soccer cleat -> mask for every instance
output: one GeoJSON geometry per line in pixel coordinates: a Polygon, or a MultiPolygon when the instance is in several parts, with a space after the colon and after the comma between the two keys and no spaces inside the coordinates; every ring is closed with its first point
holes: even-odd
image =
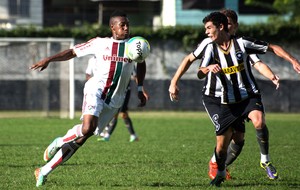
{"type": "Polygon", "coordinates": [[[227,168],[226,169],[226,180],[231,180],[232,178],[227,168]]]}
{"type": "Polygon", "coordinates": [[[44,152],[44,161],[49,162],[54,156],[60,148],[60,147],[57,146],[57,140],[62,137],[59,137],[55,139],[54,140],[47,148],[44,152]]]}
{"type": "Polygon", "coordinates": [[[212,180],[216,177],[218,169],[218,166],[216,162],[212,162],[210,159],[209,165],[209,169],[208,174],[210,179],[212,179],[212,180]]]}
{"type": "Polygon", "coordinates": [[[41,173],[41,169],[39,168],[37,168],[34,172],[35,177],[36,181],[36,187],[40,187],[40,186],[44,185],[47,180],[47,176],[42,175],[41,173]]]}
{"type": "Polygon", "coordinates": [[[213,186],[220,187],[222,182],[224,182],[225,178],[226,177],[217,175],[210,183],[210,186],[213,186]]]}
{"type": "Polygon", "coordinates": [[[261,168],[262,168],[266,171],[268,178],[274,180],[272,179],[277,179],[278,177],[278,175],[276,169],[271,163],[272,162],[268,162],[264,163],[260,162],[260,164],[261,168]]]}
{"type": "Polygon", "coordinates": [[[103,142],[108,142],[109,141],[109,137],[100,137],[96,139],[98,140],[96,141],[103,142]]]}
{"type": "Polygon", "coordinates": [[[102,137],[106,136],[105,135],[105,132],[101,132],[99,136],[102,137]]]}
{"type": "MultiPolygon", "coordinates": [[[[216,162],[212,162],[210,159],[209,166],[209,173],[208,171],[209,178],[213,180],[216,176],[218,171],[218,166],[216,162]]],[[[226,180],[230,180],[231,178],[231,176],[227,168],[226,171],[226,180]]]]}
{"type": "Polygon", "coordinates": [[[106,127],[105,127],[103,131],[101,132],[99,136],[101,137],[105,137],[108,133],[108,129],[110,128],[106,127]]]}
{"type": "Polygon", "coordinates": [[[139,138],[136,136],[130,136],[130,138],[129,142],[134,142],[139,141],[139,138]]]}

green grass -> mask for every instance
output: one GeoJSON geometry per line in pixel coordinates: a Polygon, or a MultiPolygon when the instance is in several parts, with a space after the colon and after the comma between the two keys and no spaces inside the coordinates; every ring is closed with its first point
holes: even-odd
{"type": "MultiPolygon", "coordinates": [[[[118,189],[122,190],[149,189],[207,189],[210,181],[207,175],[208,162],[212,154],[215,143],[214,131],[206,113],[192,112],[130,112],[136,131],[140,137],[140,141],[135,143],[128,143],[129,135],[121,119],[110,142],[97,142],[95,137],[91,137],[82,148],[78,150],[76,154],[62,166],[59,167],[48,176],[48,181],[42,189],[66,190],[75,189],[118,189]]],[[[267,114],[267,122],[270,133],[270,146],[271,158],[279,173],[279,179],[274,181],[269,180],[264,172],[259,166],[260,155],[254,129],[251,124],[247,124],[245,145],[242,153],[229,169],[234,179],[223,183],[222,189],[300,189],[300,163],[298,159],[300,155],[299,146],[300,123],[299,114],[267,114]]],[[[1,136],[0,141],[0,189],[35,189],[35,180],[33,174],[34,169],[43,165],[43,151],[55,137],[64,135],[69,128],[78,123],[78,119],[72,120],[66,119],[33,117],[21,118],[8,117],[0,119],[1,136]]]]}

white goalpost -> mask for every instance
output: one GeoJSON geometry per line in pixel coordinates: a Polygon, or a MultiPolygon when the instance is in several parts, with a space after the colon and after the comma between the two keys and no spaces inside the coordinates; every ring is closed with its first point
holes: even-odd
{"type": "Polygon", "coordinates": [[[74,66],[74,59],[69,60],[67,64],[51,64],[44,72],[30,71],[29,67],[36,62],[45,57],[47,57],[63,50],[73,47],[75,42],[73,38],[0,38],[0,89],[1,87],[0,98],[5,101],[0,102],[0,110],[3,111],[7,110],[26,111],[34,111],[43,116],[51,116],[52,113],[59,112],[59,117],[73,119],[75,114],[75,89],[74,66]]]}

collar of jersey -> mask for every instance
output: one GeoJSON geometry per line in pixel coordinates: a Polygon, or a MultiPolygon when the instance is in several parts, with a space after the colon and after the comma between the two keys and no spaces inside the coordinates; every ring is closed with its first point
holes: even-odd
{"type": "Polygon", "coordinates": [[[129,39],[128,38],[123,40],[117,40],[112,37],[110,38],[115,42],[120,42],[118,43],[127,42],[129,39]]]}
{"type": "Polygon", "coordinates": [[[227,49],[225,51],[222,47],[221,49],[221,46],[218,45],[218,47],[224,54],[228,55],[229,53],[233,42],[231,38],[230,43],[227,49]]]}

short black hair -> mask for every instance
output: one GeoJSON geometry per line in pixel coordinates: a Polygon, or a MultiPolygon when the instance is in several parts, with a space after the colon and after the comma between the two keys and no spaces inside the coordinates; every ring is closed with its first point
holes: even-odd
{"type": "Polygon", "coordinates": [[[237,14],[234,10],[228,9],[223,9],[219,11],[224,14],[224,15],[232,20],[235,24],[238,23],[238,18],[237,14]]]}
{"type": "Polygon", "coordinates": [[[118,16],[123,17],[127,17],[127,15],[124,11],[120,10],[116,10],[112,12],[110,16],[110,18],[117,17],[118,16]]]}
{"type": "Polygon", "coordinates": [[[226,16],[222,13],[221,13],[218,11],[214,12],[212,12],[203,19],[203,23],[206,24],[208,22],[212,22],[215,26],[219,27],[221,23],[222,24],[224,25],[224,29],[227,33],[228,31],[228,20],[226,16]]]}

